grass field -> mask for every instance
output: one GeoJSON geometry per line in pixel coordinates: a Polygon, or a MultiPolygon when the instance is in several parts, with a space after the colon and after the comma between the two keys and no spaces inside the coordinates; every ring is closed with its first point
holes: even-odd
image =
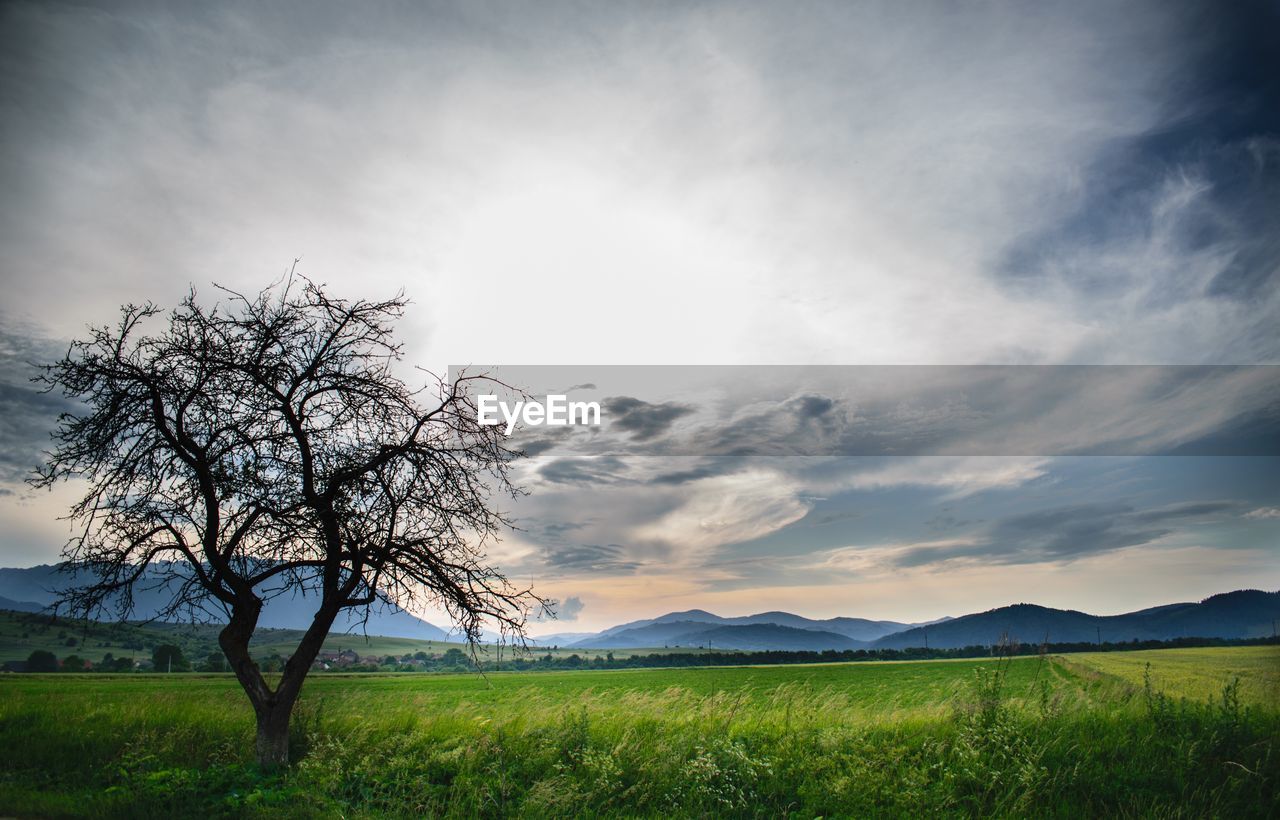
{"type": "Polygon", "coordinates": [[[1276,748],[1280,717],[1274,694],[1280,651],[1274,646],[971,661],[914,662],[475,675],[318,675],[309,680],[294,723],[294,766],[283,774],[264,776],[251,766],[252,720],[247,701],[229,676],[8,675],[0,679],[0,813],[21,816],[540,816],[1118,816],[1275,816],[1280,764],[1276,748]]]}
{"type": "Polygon", "coordinates": [[[1173,696],[1203,699],[1221,693],[1224,683],[1223,657],[1230,657],[1229,674],[1240,680],[1240,695],[1250,702],[1280,706],[1280,647],[1253,646],[1229,649],[1205,648],[1169,649],[1141,651],[1073,654],[1062,661],[1125,681],[1134,686],[1143,686],[1147,664],[1151,664],[1152,686],[1173,696]]]}

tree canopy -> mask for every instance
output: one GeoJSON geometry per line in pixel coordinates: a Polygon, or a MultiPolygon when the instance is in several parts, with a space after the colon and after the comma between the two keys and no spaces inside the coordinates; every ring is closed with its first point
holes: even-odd
{"type": "Polygon", "coordinates": [[[423,386],[412,387],[396,372],[402,351],[392,332],[406,305],[403,295],[380,301],[335,299],[322,286],[293,275],[253,296],[219,288],[219,300],[206,306],[193,291],[168,315],[154,304],[124,306],[116,325],[95,328],[39,377],[47,387],[79,402],[84,411],[63,415],[37,486],[81,477],[86,491],[70,512],[79,532],[65,549],[66,567],[82,580],[64,596],[64,605],[83,616],[108,607],[126,618],[140,585],[168,597],[161,616],[226,620],[219,644],[259,715],[259,759],[268,766],[287,761],[287,720],[308,669],[339,612],[381,604],[443,608],[472,641],[485,623],[519,636],[532,608],[543,603],[531,590],[514,587],[486,558],[486,549],[510,525],[497,500],[521,492],[509,481],[509,463],[520,454],[508,448],[501,428],[478,424],[467,374],[450,381],[425,374],[423,386]],[[316,600],[315,618],[272,690],[247,649],[265,602],[278,595],[308,595],[316,600]]]}

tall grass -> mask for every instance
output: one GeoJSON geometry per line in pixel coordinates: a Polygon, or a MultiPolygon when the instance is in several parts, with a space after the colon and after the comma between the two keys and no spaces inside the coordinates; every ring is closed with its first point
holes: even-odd
{"type": "Polygon", "coordinates": [[[250,764],[251,720],[232,682],[194,677],[187,686],[87,680],[79,690],[59,689],[59,681],[0,683],[1,812],[25,816],[345,816],[543,817],[648,816],[678,817],[1055,816],[1275,816],[1280,763],[1275,754],[1280,718],[1275,708],[1242,699],[1236,684],[1203,701],[1180,698],[1053,659],[990,663],[887,664],[866,672],[842,666],[806,676],[758,668],[692,674],[492,676],[493,690],[479,690],[471,677],[455,680],[464,695],[450,695],[448,679],[356,678],[319,685],[305,697],[292,729],[296,764],[284,774],[265,778],[250,764]]]}

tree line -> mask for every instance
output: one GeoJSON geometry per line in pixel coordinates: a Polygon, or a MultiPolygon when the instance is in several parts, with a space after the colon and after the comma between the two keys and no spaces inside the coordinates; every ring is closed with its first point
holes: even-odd
{"type": "MultiPolygon", "coordinates": [[[[1186,637],[1177,639],[1095,643],[1085,642],[1065,642],[1034,645],[976,645],[946,649],[930,648],[793,651],[776,650],[748,651],[711,650],[703,653],[655,653],[617,657],[611,652],[596,656],[543,654],[488,661],[453,647],[440,654],[421,651],[410,654],[367,657],[317,672],[426,672],[443,673],[511,671],[553,671],[658,668],[684,668],[710,666],[810,664],[839,662],[966,659],[1016,654],[1132,651],[1156,649],[1280,644],[1277,637],[1235,639],[1186,637]]],[[[116,658],[108,652],[101,663],[91,664],[73,653],[60,662],[52,652],[40,649],[32,653],[24,667],[13,671],[38,672],[226,672],[228,667],[221,653],[213,652],[199,661],[188,660],[178,646],[167,644],[155,648],[149,665],[140,666],[131,658],[116,658]]],[[[276,654],[257,661],[264,671],[278,671],[284,659],[276,654]]]]}

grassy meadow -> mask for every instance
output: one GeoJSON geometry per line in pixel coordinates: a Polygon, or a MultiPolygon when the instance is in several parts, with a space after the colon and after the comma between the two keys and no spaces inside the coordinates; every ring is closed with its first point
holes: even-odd
{"type": "Polygon", "coordinates": [[[8,675],[0,678],[0,814],[20,816],[297,816],[301,817],[670,816],[811,817],[878,816],[1277,816],[1280,710],[1275,697],[1280,649],[1272,646],[953,661],[452,675],[318,674],[309,680],[293,726],[294,765],[283,774],[263,775],[252,764],[252,712],[234,680],[227,675],[8,675]]]}

